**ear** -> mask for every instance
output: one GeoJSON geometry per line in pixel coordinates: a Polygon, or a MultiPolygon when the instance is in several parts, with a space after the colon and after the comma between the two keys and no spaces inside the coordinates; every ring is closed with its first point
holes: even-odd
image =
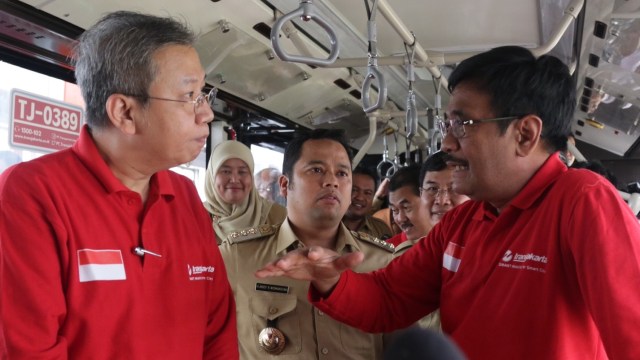
{"type": "Polygon", "coordinates": [[[288,188],[290,183],[288,177],[284,175],[281,175],[279,178],[279,186],[280,192],[283,197],[287,198],[288,192],[288,188]]]}
{"type": "Polygon", "coordinates": [[[110,120],[113,125],[124,133],[131,135],[135,134],[136,130],[135,123],[133,115],[136,109],[138,109],[141,105],[132,97],[121,94],[111,94],[107,100],[106,105],[106,110],[110,120]]]}
{"type": "Polygon", "coordinates": [[[535,115],[528,115],[515,122],[514,134],[516,142],[516,153],[518,156],[525,157],[529,155],[541,144],[540,139],[543,124],[541,119],[535,115]]]}

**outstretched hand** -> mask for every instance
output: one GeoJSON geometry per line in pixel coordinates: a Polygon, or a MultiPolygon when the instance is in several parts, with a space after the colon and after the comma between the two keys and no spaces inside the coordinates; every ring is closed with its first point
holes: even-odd
{"type": "Polygon", "coordinates": [[[322,294],[328,293],[337,283],[342,272],[355,267],[363,261],[364,255],[360,252],[358,252],[341,255],[331,250],[313,245],[312,247],[295,250],[290,252],[278,259],[265,265],[263,268],[256,271],[255,276],[261,278],[279,276],[285,276],[293,279],[311,281],[315,288],[322,294]]]}

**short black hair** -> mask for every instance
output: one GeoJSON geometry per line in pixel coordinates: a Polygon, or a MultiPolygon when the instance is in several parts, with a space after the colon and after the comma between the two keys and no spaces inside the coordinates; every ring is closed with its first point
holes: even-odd
{"type": "MultiPolygon", "coordinates": [[[[496,117],[521,116],[533,114],[541,118],[543,122],[541,138],[547,146],[550,153],[566,148],[567,137],[571,131],[570,126],[576,103],[575,79],[571,75],[567,66],[558,58],[548,55],[544,55],[537,58],[526,48],[515,46],[502,46],[474,56],[463,61],[454,69],[449,78],[449,88],[451,92],[461,83],[469,84],[481,91],[486,91],[491,98],[491,106],[496,117]]],[[[503,134],[511,122],[498,122],[503,134]]]]}
{"type": "Polygon", "coordinates": [[[283,161],[283,174],[292,180],[293,171],[293,167],[300,157],[304,143],[310,140],[332,140],[341,144],[347,153],[349,159],[350,165],[352,164],[353,154],[346,138],[344,130],[338,129],[317,129],[306,132],[300,132],[290,141],[285,150],[283,161]]]}
{"type": "Polygon", "coordinates": [[[419,196],[420,192],[419,187],[420,189],[419,177],[420,167],[416,164],[411,164],[411,165],[399,168],[390,178],[389,189],[390,192],[394,191],[402,187],[409,186],[413,189],[414,193],[419,196]]]}
{"type": "Polygon", "coordinates": [[[373,180],[374,184],[374,188],[378,189],[377,188],[378,184],[378,178],[376,172],[366,167],[362,166],[358,166],[352,171],[352,175],[361,174],[361,175],[365,175],[369,177],[373,180]]]}
{"type": "Polygon", "coordinates": [[[419,186],[422,186],[425,177],[427,172],[434,172],[441,171],[447,168],[446,160],[447,154],[442,151],[438,151],[428,157],[426,161],[422,165],[420,170],[419,181],[419,186]]]}

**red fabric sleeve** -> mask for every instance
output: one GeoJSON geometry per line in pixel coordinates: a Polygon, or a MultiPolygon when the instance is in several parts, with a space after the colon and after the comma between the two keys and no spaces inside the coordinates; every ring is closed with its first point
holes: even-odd
{"type": "Polygon", "coordinates": [[[428,237],[424,238],[401,256],[393,260],[387,267],[371,273],[361,274],[346,270],[330,295],[324,298],[311,286],[307,297],[314,305],[334,318],[349,325],[371,333],[387,332],[406,327],[438,308],[441,279],[441,242],[437,240],[440,233],[432,230],[428,237]],[[371,314],[386,314],[383,316],[376,316],[371,314]]]}
{"type": "Polygon", "coordinates": [[[29,180],[22,177],[5,182],[12,168],[5,173],[0,181],[0,224],[0,240],[2,244],[2,288],[0,302],[2,306],[2,325],[11,359],[31,359],[35,358],[66,359],[68,355],[66,340],[58,335],[66,314],[66,305],[61,276],[63,272],[60,257],[65,255],[56,239],[65,239],[64,230],[56,217],[54,209],[47,207],[51,204],[39,200],[40,194],[36,194],[32,185],[27,192],[21,182],[29,180]]]}
{"type": "Polygon", "coordinates": [[[601,336],[607,354],[610,359],[640,359],[640,332],[638,328],[640,321],[640,228],[635,217],[625,203],[620,201],[617,191],[607,184],[595,184],[591,187],[585,187],[576,197],[572,210],[568,232],[563,238],[568,239],[563,250],[569,253],[569,257],[573,262],[566,265],[574,268],[580,292],[601,336]]]}

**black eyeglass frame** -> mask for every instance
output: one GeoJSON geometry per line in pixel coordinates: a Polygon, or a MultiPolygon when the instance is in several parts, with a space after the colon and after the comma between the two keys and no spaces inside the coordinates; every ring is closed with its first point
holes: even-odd
{"type": "Polygon", "coordinates": [[[450,133],[456,138],[461,138],[466,136],[465,126],[472,125],[479,123],[493,122],[504,121],[508,121],[515,120],[521,118],[520,116],[509,116],[507,117],[501,117],[488,119],[476,120],[471,119],[467,120],[451,119],[438,121],[438,127],[443,137],[449,133],[449,129],[453,128],[454,130],[450,133]]]}
{"type": "Polygon", "coordinates": [[[147,95],[135,95],[127,94],[127,96],[131,96],[140,98],[167,101],[186,103],[192,103],[194,107],[194,114],[197,114],[197,109],[206,101],[209,105],[212,110],[218,93],[218,88],[212,87],[208,93],[201,92],[194,100],[186,100],[172,99],[160,97],[156,97],[147,95]]]}

